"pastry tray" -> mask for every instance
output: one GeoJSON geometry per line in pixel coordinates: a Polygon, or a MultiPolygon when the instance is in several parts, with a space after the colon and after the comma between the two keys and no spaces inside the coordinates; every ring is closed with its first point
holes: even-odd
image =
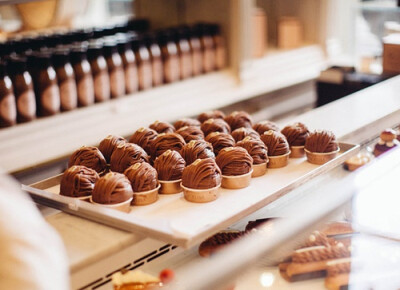
{"type": "Polygon", "coordinates": [[[59,185],[62,175],[58,175],[31,185],[22,185],[23,190],[27,191],[37,203],[101,223],[124,230],[154,238],[179,246],[187,248],[197,244],[217,231],[225,228],[285,195],[293,189],[339,165],[359,151],[359,145],[339,143],[341,150],[336,158],[322,165],[314,165],[307,162],[306,158],[291,159],[286,167],[275,169],[269,169],[264,176],[252,178],[250,186],[243,189],[231,190],[220,188],[220,198],[212,202],[206,203],[192,203],[185,200],[182,193],[171,195],[159,195],[159,201],[146,206],[137,206],[131,207],[130,214],[92,204],[87,202],[59,195],[59,185]]]}

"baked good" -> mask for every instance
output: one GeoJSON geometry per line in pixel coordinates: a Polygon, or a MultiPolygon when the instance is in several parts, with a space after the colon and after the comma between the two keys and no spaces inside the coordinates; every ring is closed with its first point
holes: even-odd
{"type": "Polygon", "coordinates": [[[208,238],[200,244],[199,248],[199,252],[200,256],[204,257],[208,257],[222,249],[225,245],[227,245],[231,243],[235,240],[245,235],[245,233],[240,231],[222,231],[208,238]]]}
{"type": "Polygon", "coordinates": [[[221,111],[217,110],[213,110],[213,111],[204,112],[202,113],[198,116],[198,120],[202,123],[212,118],[213,119],[223,119],[225,118],[225,114],[221,111]]]}
{"type": "Polygon", "coordinates": [[[112,171],[123,173],[128,167],[138,162],[149,162],[149,157],[142,147],[132,143],[126,143],[118,146],[114,151],[111,156],[110,163],[110,167],[112,171]]]}
{"type": "Polygon", "coordinates": [[[214,132],[206,136],[205,141],[209,142],[213,146],[214,154],[218,155],[220,151],[224,148],[228,147],[232,147],[235,145],[235,141],[231,135],[226,133],[214,132]]]}
{"type": "Polygon", "coordinates": [[[286,138],[289,144],[289,146],[304,146],[305,144],[306,139],[310,133],[307,127],[302,123],[295,123],[295,124],[284,127],[281,132],[286,138]]]}
{"type": "Polygon", "coordinates": [[[268,156],[280,156],[289,153],[289,145],[284,135],[279,132],[271,130],[268,131],[261,135],[261,139],[267,147],[268,149],[268,156]]]}
{"type": "Polygon", "coordinates": [[[140,270],[136,270],[132,271],[122,271],[112,274],[112,282],[115,290],[130,290],[149,289],[158,288],[162,286],[162,284],[159,278],[155,276],[151,275],[140,270]]]}
{"type": "Polygon", "coordinates": [[[247,150],[241,147],[228,147],[221,150],[216,158],[216,162],[221,170],[223,176],[236,176],[245,174],[249,173],[252,169],[252,165],[253,161],[252,157],[248,154],[247,150]]]}
{"type": "Polygon", "coordinates": [[[75,165],[82,165],[87,167],[93,169],[100,174],[104,173],[107,169],[107,163],[103,155],[97,147],[83,146],[72,154],[69,159],[68,167],[75,165]]]}
{"type": "Polygon", "coordinates": [[[176,151],[169,149],[155,159],[154,163],[154,167],[157,171],[159,180],[165,181],[169,181],[180,180],[182,177],[182,173],[186,165],[185,161],[180,154],[176,151]]]}
{"type": "Polygon", "coordinates": [[[348,289],[349,284],[350,280],[350,272],[354,273],[357,267],[352,267],[351,262],[351,258],[341,258],[343,259],[338,259],[327,262],[327,266],[326,273],[327,271],[327,276],[325,280],[325,287],[330,290],[339,289],[348,289]]]}
{"type": "Polygon", "coordinates": [[[149,164],[145,162],[140,163],[136,163],[127,168],[124,173],[127,177],[131,183],[134,192],[142,192],[152,190],[158,187],[158,175],[156,169],[149,164]]]}
{"type": "Polygon", "coordinates": [[[242,140],[247,137],[250,137],[254,139],[260,139],[260,135],[254,130],[251,128],[242,127],[232,131],[231,136],[236,140],[234,141],[238,142],[242,140]]]}
{"type": "Polygon", "coordinates": [[[182,136],[186,143],[190,142],[192,140],[200,140],[204,139],[204,134],[200,127],[194,126],[184,126],[180,128],[175,132],[182,136]]]}
{"type": "Polygon", "coordinates": [[[211,158],[215,158],[212,145],[209,143],[203,140],[192,140],[183,147],[181,151],[181,156],[185,159],[186,163],[186,165],[188,165],[192,164],[195,160],[200,159],[211,158]]]}
{"type": "Polygon", "coordinates": [[[252,120],[251,116],[247,113],[243,111],[234,111],[229,115],[224,118],[224,120],[228,123],[231,128],[232,131],[242,127],[251,128],[252,128],[252,120]]]}
{"type": "Polygon", "coordinates": [[[109,172],[98,180],[95,184],[92,195],[92,201],[99,204],[104,204],[109,205],[122,203],[132,199],[133,193],[130,181],[128,179],[126,176],[120,173],[113,172],[109,172]]]}
{"type": "Polygon", "coordinates": [[[114,150],[118,145],[126,143],[126,140],[122,137],[120,136],[108,135],[106,138],[101,141],[98,147],[98,148],[102,153],[108,163],[110,162],[110,159],[112,154],[114,150]]]}
{"type": "Polygon", "coordinates": [[[202,123],[201,128],[205,136],[206,136],[213,132],[230,133],[231,131],[231,129],[229,125],[222,119],[208,119],[208,120],[202,123]]]}
{"type": "Polygon", "coordinates": [[[158,133],[152,129],[141,127],[143,128],[139,128],[130,138],[128,142],[136,144],[140,146],[149,154],[150,154],[150,150],[152,141],[157,137],[158,133]]]}
{"type": "Polygon", "coordinates": [[[85,166],[78,165],[74,165],[67,169],[63,174],[60,184],[60,194],[65,196],[76,197],[83,197],[92,195],[94,185],[99,178],[98,173],[94,170],[85,166]]]}
{"type": "Polygon", "coordinates": [[[174,126],[177,131],[179,129],[186,126],[191,127],[200,127],[201,125],[200,121],[197,120],[192,118],[182,118],[174,123],[174,126]]]}
{"type": "Polygon", "coordinates": [[[182,177],[182,185],[188,188],[195,189],[208,189],[213,188],[221,184],[221,171],[213,158],[207,158],[203,159],[199,159],[194,162],[188,166],[183,170],[182,177]]]}
{"type": "Polygon", "coordinates": [[[380,138],[378,142],[375,146],[374,149],[373,154],[377,157],[383,153],[399,145],[399,142],[396,138],[396,132],[392,129],[387,129],[380,133],[380,138]]]}
{"type": "Polygon", "coordinates": [[[273,218],[266,218],[258,219],[254,221],[249,221],[245,228],[246,233],[247,232],[257,228],[263,225],[276,219],[278,218],[274,217],[271,217],[273,218]]]}
{"type": "Polygon", "coordinates": [[[253,125],[253,129],[259,133],[261,135],[265,132],[270,130],[277,131],[279,132],[280,130],[277,124],[276,123],[271,121],[266,120],[257,123],[253,125]]]}
{"type": "Polygon", "coordinates": [[[309,151],[309,152],[320,153],[328,153],[336,151],[339,148],[336,139],[335,135],[331,131],[323,130],[318,130],[309,134],[309,135],[306,139],[305,145],[305,149],[309,151]]]}
{"type": "Polygon", "coordinates": [[[171,133],[175,132],[175,129],[173,125],[167,122],[161,122],[157,120],[149,126],[149,128],[154,130],[158,133],[171,133]]]}
{"type": "Polygon", "coordinates": [[[259,139],[252,139],[250,135],[242,140],[237,143],[236,142],[236,146],[241,147],[247,150],[248,154],[249,153],[253,160],[253,165],[263,164],[268,162],[268,150],[264,143],[259,139]]]}
{"type": "Polygon", "coordinates": [[[178,152],[180,152],[185,144],[186,144],[185,140],[179,134],[175,133],[165,133],[167,134],[162,133],[161,135],[160,133],[152,143],[150,153],[151,151],[151,156],[153,160],[153,161],[159,156],[168,150],[174,150],[178,152]]]}
{"type": "Polygon", "coordinates": [[[345,161],[344,166],[347,170],[352,171],[354,171],[371,161],[371,155],[366,153],[360,153],[356,155],[345,161]]]}

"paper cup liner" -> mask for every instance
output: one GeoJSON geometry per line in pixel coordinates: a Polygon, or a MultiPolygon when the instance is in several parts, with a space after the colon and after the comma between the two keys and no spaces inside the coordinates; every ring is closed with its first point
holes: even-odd
{"type": "Polygon", "coordinates": [[[208,189],[194,189],[186,187],[181,184],[181,186],[183,189],[185,199],[188,201],[196,203],[203,203],[210,202],[216,200],[219,196],[219,189],[221,185],[221,184],[215,187],[208,189]]]}
{"type": "Polygon", "coordinates": [[[257,164],[253,164],[253,172],[251,177],[258,177],[264,175],[267,171],[267,162],[265,163],[257,164]]]}
{"type": "Polygon", "coordinates": [[[250,183],[252,174],[253,173],[253,169],[251,169],[251,171],[245,174],[236,176],[230,176],[222,175],[222,181],[221,185],[223,188],[232,189],[238,189],[247,187],[250,183]]]}
{"type": "Polygon", "coordinates": [[[96,205],[103,206],[103,207],[115,209],[123,212],[127,212],[127,214],[130,210],[130,205],[133,198],[131,198],[123,202],[115,204],[103,204],[97,203],[92,200],[92,197],[90,197],[90,202],[96,205]]]}
{"type": "Polygon", "coordinates": [[[158,199],[158,192],[161,186],[160,183],[156,188],[148,191],[138,192],[134,192],[132,203],[132,205],[136,205],[139,206],[151,204],[157,201],[158,199]]]}
{"type": "Polygon", "coordinates": [[[291,152],[289,156],[291,158],[300,158],[305,156],[304,146],[291,146],[290,148],[291,152]]]}
{"type": "Polygon", "coordinates": [[[306,149],[304,149],[307,157],[308,162],[313,164],[320,165],[324,164],[329,161],[335,158],[340,150],[340,148],[339,147],[336,151],[330,152],[325,153],[311,152],[306,149]]]}
{"type": "Polygon", "coordinates": [[[280,168],[285,167],[288,163],[291,152],[289,150],[289,152],[283,155],[275,156],[267,156],[269,157],[268,168],[280,168]]]}
{"type": "Polygon", "coordinates": [[[159,190],[159,193],[162,194],[174,194],[182,192],[181,183],[181,179],[177,180],[171,181],[165,181],[159,180],[161,187],[159,190]]]}

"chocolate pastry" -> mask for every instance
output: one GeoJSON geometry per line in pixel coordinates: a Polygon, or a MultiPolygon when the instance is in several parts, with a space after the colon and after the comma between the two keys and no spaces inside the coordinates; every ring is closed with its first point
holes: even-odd
{"type": "Polygon", "coordinates": [[[92,199],[95,203],[104,204],[117,204],[129,200],[133,195],[132,187],[130,182],[126,176],[120,173],[113,172],[109,172],[98,180],[95,185],[93,191],[92,195],[92,199]]]}
{"type": "Polygon", "coordinates": [[[136,163],[125,170],[124,174],[125,174],[131,183],[134,192],[142,192],[151,190],[155,189],[158,185],[158,175],[156,170],[149,164],[145,162],[140,163],[136,163]]]}
{"type": "Polygon", "coordinates": [[[221,184],[221,172],[214,159],[212,158],[208,158],[204,159],[199,159],[194,162],[183,170],[182,179],[182,185],[188,188],[195,189],[208,189],[213,188],[221,184]]]}
{"type": "Polygon", "coordinates": [[[247,225],[246,224],[245,232],[250,231],[254,229],[256,229],[260,226],[276,219],[280,219],[276,217],[271,217],[273,218],[266,218],[258,219],[254,221],[249,221],[247,225]]]}
{"type": "Polygon", "coordinates": [[[110,167],[112,171],[123,173],[127,168],[134,164],[138,162],[149,162],[149,158],[148,154],[144,150],[144,149],[139,146],[135,144],[130,143],[126,143],[120,145],[116,148],[111,156],[110,163],[110,167]]]}
{"type": "Polygon", "coordinates": [[[230,126],[232,131],[242,127],[251,128],[252,128],[252,120],[251,116],[247,113],[243,111],[237,111],[233,112],[224,118],[224,119],[230,126]]]}
{"type": "Polygon", "coordinates": [[[235,176],[242,175],[248,173],[252,170],[253,159],[244,148],[240,147],[229,147],[221,150],[216,158],[216,162],[221,170],[223,175],[228,176],[235,176]]]}
{"type": "Polygon", "coordinates": [[[212,111],[210,111],[201,113],[198,117],[198,120],[202,123],[210,119],[223,119],[225,118],[225,114],[222,111],[216,110],[212,111]]]}
{"type": "Polygon", "coordinates": [[[196,120],[197,119],[188,118],[184,118],[175,122],[174,125],[175,129],[177,130],[181,128],[186,126],[191,127],[200,127],[201,125],[200,121],[196,120]]]}
{"type": "Polygon", "coordinates": [[[167,150],[162,154],[155,159],[154,163],[154,167],[157,171],[159,180],[166,181],[171,181],[178,180],[182,178],[182,173],[186,165],[185,161],[182,157],[177,151],[171,150],[167,150]]]}
{"type": "Polygon", "coordinates": [[[136,144],[140,146],[149,154],[150,154],[151,143],[153,142],[156,137],[157,137],[158,133],[152,129],[141,127],[143,128],[139,128],[130,138],[128,142],[136,144]]]}
{"type": "Polygon", "coordinates": [[[380,138],[377,144],[375,145],[374,149],[373,154],[377,157],[383,153],[395,147],[400,144],[396,138],[396,133],[394,130],[390,129],[386,129],[380,134],[380,138]]]}
{"type": "Polygon", "coordinates": [[[253,129],[259,133],[261,135],[265,132],[270,130],[277,131],[279,132],[280,130],[277,124],[274,122],[266,120],[267,121],[263,121],[256,123],[257,124],[253,125],[253,129]]]}
{"type": "Polygon", "coordinates": [[[245,232],[237,231],[223,231],[225,232],[220,232],[210,237],[201,243],[199,247],[199,252],[200,256],[204,257],[208,257],[213,254],[219,250],[224,246],[245,235],[245,232]]]}
{"type": "Polygon", "coordinates": [[[174,150],[180,152],[185,144],[187,143],[185,141],[179,134],[175,133],[168,133],[164,134],[159,134],[156,139],[152,142],[151,150],[150,150],[153,161],[159,156],[166,151],[170,149],[170,150],[174,150]]]}
{"type": "Polygon", "coordinates": [[[310,133],[307,127],[302,123],[295,123],[295,124],[284,127],[281,132],[286,138],[290,146],[304,146],[305,144],[306,139],[309,135],[310,133]]]}
{"type": "Polygon", "coordinates": [[[72,154],[69,159],[68,167],[75,165],[82,165],[92,169],[99,173],[103,173],[107,168],[107,163],[103,155],[97,147],[83,146],[72,154]]]}
{"type": "Polygon", "coordinates": [[[108,163],[110,162],[110,159],[113,152],[118,145],[126,143],[126,141],[123,137],[111,135],[110,135],[101,141],[98,147],[99,149],[102,153],[108,163]]]}
{"type": "Polygon", "coordinates": [[[209,119],[201,124],[201,129],[206,137],[207,136],[211,133],[215,132],[228,133],[228,135],[231,131],[231,129],[229,125],[222,119],[209,119]]]}
{"type": "Polygon", "coordinates": [[[186,143],[190,142],[192,140],[200,140],[204,139],[204,135],[200,128],[199,127],[191,126],[183,126],[175,132],[182,136],[186,143]]]}
{"type": "Polygon", "coordinates": [[[208,142],[212,144],[214,151],[215,155],[218,155],[220,151],[224,148],[228,147],[232,147],[235,145],[235,141],[232,136],[226,133],[214,132],[210,134],[204,139],[208,142]]]}
{"type": "Polygon", "coordinates": [[[211,144],[203,140],[192,140],[183,147],[181,151],[181,156],[185,159],[186,163],[186,165],[188,165],[192,164],[195,160],[200,159],[211,158],[215,158],[215,156],[213,152],[213,148],[211,144]]]}
{"type": "Polygon", "coordinates": [[[330,131],[323,130],[319,130],[311,133],[310,134],[307,138],[305,144],[305,149],[311,152],[324,153],[332,152],[337,150],[338,146],[335,135],[330,131]]]}
{"type": "Polygon", "coordinates": [[[289,145],[285,137],[282,133],[271,130],[268,131],[261,135],[261,139],[267,147],[268,149],[268,156],[278,156],[283,155],[289,153],[289,145]]]}
{"type": "Polygon", "coordinates": [[[292,255],[292,263],[304,263],[334,259],[350,257],[351,253],[350,249],[339,242],[338,245],[325,247],[326,246],[316,246],[307,248],[303,248],[295,251],[292,255]]]}
{"type": "Polygon", "coordinates": [[[260,139],[260,135],[254,130],[252,128],[248,128],[242,127],[232,131],[231,136],[236,140],[234,141],[238,142],[249,136],[250,137],[254,139],[260,139]]]}
{"type": "Polygon", "coordinates": [[[63,174],[60,184],[60,194],[65,196],[76,197],[91,196],[93,190],[95,182],[99,179],[98,173],[94,170],[85,166],[78,165],[74,165],[66,170],[63,174]]]}
{"type": "Polygon", "coordinates": [[[154,130],[158,133],[171,133],[175,132],[175,130],[174,126],[169,123],[165,122],[156,121],[150,125],[149,128],[154,130]]]}
{"type": "Polygon", "coordinates": [[[241,141],[240,141],[235,145],[241,147],[247,150],[247,151],[253,159],[253,164],[257,165],[258,164],[268,163],[268,150],[264,143],[259,139],[253,139],[249,136],[247,137],[241,141]]]}

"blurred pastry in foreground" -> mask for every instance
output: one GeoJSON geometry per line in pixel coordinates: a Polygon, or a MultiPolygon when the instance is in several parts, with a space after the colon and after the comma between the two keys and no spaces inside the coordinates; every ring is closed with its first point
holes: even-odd
{"type": "Polygon", "coordinates": [[[344,165],[345,169],[349,170],[350,171],[354,171],[363,166],[371,161],[372,155],[365,153],[360,153],[356,155],[345,161],[344,165]]]}
{"type": "Polygon", "coordinates": [[[252,119],[250,115],[246,112],[242,111],[234,111],[229,115],[224,118],[224,119],[229,125],[230,126],[232,131],[243,127],[248,128],[252,128],[252,119]]]}
{"type": "Polygon", "coordinates": [[[212,111],[210,111],[201,113],[198,117],[198,120],[202,123],[210,119],[223,119],[225,118],[225,114],[222,111],[216,110],[212,111]]]}
{"type": "Polygon", "coordinates": [[[211,256],[220,250],[225,246],[242,237],[245,235],[245,232],[237,231],[222,231],[208,238],[200,244],[199,248],[199,252],[200,256],[204,257],[208,257],[211,256]]]}
{"type": "Polygon", "coordinates": [[[78,165],[74,165],[66,170],[63,174],[60,184],[60,194],[65,196],[82,198],[91,196],[95,184],[99,178],[98,173],[94,170],[85,166],[78,165]]]}
{"type": "Polygon", "coordinates": [[[129,290],[150,289],[157,289],[163,285],[159,277],[154,276],[144,272],[140,270],[136,270],[132,271],[124,270],[126,271],[122,271],[112,274],[112,282],[114,286],[113,290],[129,290]]]}
{"type": "Polygon", "coordinates": [[[100,174],[104,173],[107,169],[107,163],[105,158],[101,152],[97,147],[83,146],[72,154],[69,159],[68,167],[75,165],[81,165],[85,166],[94,170],[100,174]]]}

